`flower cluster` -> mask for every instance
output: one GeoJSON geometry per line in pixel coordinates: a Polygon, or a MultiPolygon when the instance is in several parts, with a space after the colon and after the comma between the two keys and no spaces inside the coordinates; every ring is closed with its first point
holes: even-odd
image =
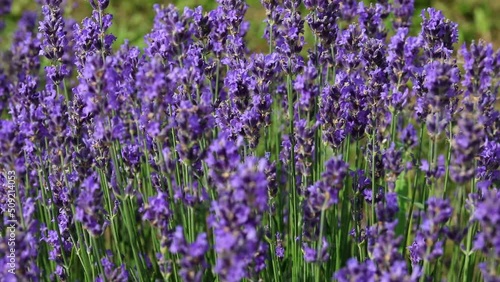
{"type": "MultiPolygon", "coordinates": [[[[112,5],[109,0],[88,0],[92,13],[77,24],[66,6],[72,1],[42,0],[38,11],[25,11],[15,26],[6,28],[0,19],[1,38],[0,61],[0,169],[9,173],[0,175],[0,281],[318,281],[326,278],[341,281],[498,281],[500,277],[500,216],[498,207],[500,178],[500,110],[496,99],[500,91],[500,51],[484,41],[465,43],[457,50],[458,26],[433,7],[417,12],[414,0],[378,1],[372,4],[357,0],[261,0],[266,16],[263,36],[267,44],[260,52],[250,49],[246,13],[250,7],[244,0],[217,0],[212,10],[155,4],[153,24],[141,48],[112,35],[112,5]],[[420,13],[421,27],[412,27],[414,13],[420,13]]],[[[0,0],[0,18],[9,13],[13,1],[0,0]]]]}

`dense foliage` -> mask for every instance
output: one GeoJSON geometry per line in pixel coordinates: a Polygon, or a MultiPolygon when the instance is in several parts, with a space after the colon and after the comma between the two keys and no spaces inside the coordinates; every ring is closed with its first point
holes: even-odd
{"type": "MultiPolygon", "coordinates": [[[[113,49],[116,38],[108,32],[114,18],[106,11],[110,0],[89,0],[94,12],[78,24],[64,14],[63,0],[43,0],[40,12],[25,12],[0,65],[0,165],[2,169],[0,281],[343,281],[500,281],[500,176],[500,113],[495,107],[500,87],[500,52],[483,41],[457,48],[458,26],[433,8],[423,9],[420,33],[410,34],[414,12],[413,0],[380,1],[372,6],[353,0],[262,0],[266,13],[264,37],[270,46],[265,54],[250,52],[244,39],[249,25],[243,18],[248,7],[243,0],[220,0],[214,11],[154,5],[156,16],[143,50],[128,43],[113,49]],[[315,34],[314,46],[306,46],[303,33],[307,27],[315,34]]],[[[0,0],[0,16],[8,13],[12,1],[0,0]]]]}

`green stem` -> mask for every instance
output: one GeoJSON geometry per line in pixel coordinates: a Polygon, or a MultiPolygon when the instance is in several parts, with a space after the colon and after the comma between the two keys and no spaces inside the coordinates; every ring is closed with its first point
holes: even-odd
{"type": "Polygon", "coordinates": [[[448,183],[450,172],[450,162],[451,158],[452,140],[452,124],[450,121],[449,126],[449,143],[446,160],[446,170],[444,182],[443,194],[443,198],[445,198],[447,193],[448,183]]]}
{"type": "MultiPolygon", "coordinates": [[[[294,136],[294,111],[292,83],[291,70],[288,71],[287,78],[287,88],[288,102],[289,126],[291,149],[290,157],[291,175],[289,190],[289,193],[291,193],[290,212],[289,210],[290,218],[290,226],[291,234],[290,243],[292,247],[293,261],[294,265],[292,266],[292,270],[294,273],[291,280],[296,281],[300,277],[298,272],[301,267],[301,258],[298,252],[297,244],[295,241],[299,234],[298,230],[299,226],[298,220],[297,215],[298,217],[298,199],[296,183],[295,154],[294,149],[295,145],[294,136]]],[[[289,65],[291,64],[291,60],[289,58],[289,65]]]]}
{"type": "Polygon", "coordinates": [[[376,189],[375,168],[375,143],[376,135],[375,131],[376,125],[373,126],[371,137],[372,146],[371,151],[371,179],[372,185],[371,206],[371,222],[372,226],[376,222],[375,215],[375,205],[376,189]]]}
{"type": "MultiPolygon", "coordinates": [[[[406,249],[411,231],[411,224],[412,220],[413,212],[416,196],[418,180],[420,172],[420,168],[416,166],[416,174],[411,188],[413,189],[412,194],[411,203],[409,213],[406,224],[404,240],[403,251],[403,257],[405,257],[406,249]]],[[[419,165],[422,148],[424,129],[423,123],[421,126],[419,137],[419,148],[417,152],[417,165],[419,165]]]]}

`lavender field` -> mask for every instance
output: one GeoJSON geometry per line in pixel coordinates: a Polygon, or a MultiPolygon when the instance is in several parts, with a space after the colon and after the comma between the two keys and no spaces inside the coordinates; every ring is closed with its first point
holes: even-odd
{"type": "Polygon", "coordinates": [[[496,98],[500,91],[500,51],[484,40],[458,45],[459,25],[444,17],[442,12],[431,7],[416,12],[413,0],[384,0],[372,5],[356,0],[260,0],[267,16],[261,20],[268,46],[263,54],[248,47],[252,38],[246,35],[250,27],[244,16],[249,7],[244,0],[219,0],[215,10],[156,4],[153,27],[144,35],[145,48],[118,41],[109,30],[113,23],[108,0],[87,0],[93,12],[80,23],[70,17],[64,0],[38,0],[38,11],[25,11],[13,34],[1,33],[13,0],[0,0],[0,44],[10,44],[0,52],[0,214],[0,281],[218,281],[295,281],[381,281],[385,282],[438,281],[500,281],[500,141],[500,108],[496,98]],[[314,42],[304,40],[307,32],[314,34],[314,42]],[[414,26],[414,17],[421,17],[421,26],[414,26]]]}

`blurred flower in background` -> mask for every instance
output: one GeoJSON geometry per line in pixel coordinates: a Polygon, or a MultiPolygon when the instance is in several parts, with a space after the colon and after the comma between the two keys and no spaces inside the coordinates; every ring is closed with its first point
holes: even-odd
{"type": "MultiPolygon", "coordinates": [[[[415,13],[419,14],[423,8],[432,7],[442,11],[445,17],[459,24],[459,43],[482,39],[493,44],[496,50],[500,46],[500,37],[494,35],[500,34],[500,18],[496,16],[500,13],[500,1],[494,0],[415,0],[415,13]]],[[[172,3],[181,8],[185,6],[193,7],[202,6],[206,9],[214,9],[217,5],[216,0],[139,0],[117,1],[111,0],[107,10],[115,16],[115,23],[111,28],[110,32],[118,37],[117,43],[121,43],[127,38],[133,45],[144,46],[143,35],[150,31],[154,16],[152,7],[155,3],[166,4],[172,3]]],[[[266,51],[268,47],[263,35],[265,26],[261,24],[266,17],[266,12],[259,0],[247,0],[248,7],[246,18],[250,23],[250,29],[247,34],[249,41],[248,47],[256,51],[266,51]]],[[[15,24],[26,10],[34,10],[37,6],[36,1],[28,0],[17,0],[13,1],[12,13],[6,20],[6,32],[11,33],[15,28],[15,24]]],[[[88,15],[91,9],[86,0],[64,0],[71,11],[67,11],[78,22],[88,15]]],[[[307,26],[305,36],[307,42],[311,43],[314,37],[307,26]]],[[[419,23],[414,22],[412,33],[418,33],[419,23]]],[[[10,45],[3,42],[0,46],[1,50],[10,45]]],[[[415,16],[414,21],[421,21],[421,17],[415,16]]],[[[375,2],[367,0],[366,3],[375,2]]]]}

